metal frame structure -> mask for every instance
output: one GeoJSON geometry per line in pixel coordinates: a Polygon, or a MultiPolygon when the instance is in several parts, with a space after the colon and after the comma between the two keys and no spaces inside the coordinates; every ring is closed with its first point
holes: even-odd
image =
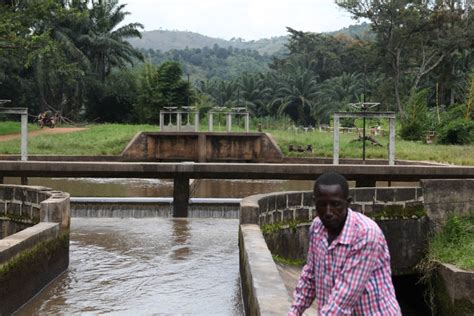
{"type": "Polygon", "coordinates": [[[232,116],[236,116],[239,115],[244,116],[245,128],[245,132],[249,132],[250,128],[249,127],[249,113],[245,107],[236,107],[232,108],[220,107],[216,107],[208,113],[208,128],[209,132],[213,132],[213,124],[214,114],[226,114],[226,132],[232,132],[232,116]]]}
{"type": "Polygon", "coordinates": [[[28,108],[11,108],[3,107],[4,104],[11,102],[11,100],[0,100],[0,113],[7,114],[15,114],[21,116],[21,161],[28,161],[28,108]]]}
{"type": "MultiPolygon", "coordinates": [[[[395,165],[395,129],[396,117],[395,112],[367,112],[338,112],[334,113],[333,156],[333,164],[338,166],[339,162],[339,138],[340,118],[364,118],[364,126],[365,124],[365,119],[370,118],[384,118],[389,120],[389,134],[388,155],[389,165],[395,165]]],[[[364,128],[364,133],[363,137],[364,143],[364,152],[365,150],[365,125],[364,128]]]]}
{"type": "Polygon", "coordinates": [[[194,108],[196,107],[187,106],[180,109],[176,107],[164,107],[165,110],[160,111],[159,117],[160,121],[160,130],[163,131],[187,131],[185,132],[193,131],[197,132],[199,129],[199,111],[194,108]],[[186,115],[188,124],[184,125],[182,123],[183,119],[183,115],[186,115]],[[190,115],[194,115],[194,124],[190,124],[190,115]],[[165,126],[165,118],[167,115],[169,118],[169,124],[165,126]],[[176,125],[172,124],[172,117],[176,115],[176,125]]]}

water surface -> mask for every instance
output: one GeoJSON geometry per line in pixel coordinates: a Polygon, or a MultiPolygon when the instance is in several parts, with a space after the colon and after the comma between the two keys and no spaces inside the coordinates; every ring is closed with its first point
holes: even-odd
{"type": "Polygon", "coordinates": [[[135,219],[95,218],[73,218],[72,221],[69,269],[21,310],[18,315],[40,314],[44,315],[97,314],[155,314],[242,315],[237,237],[238,229],[238,220],[221,219],[179,219],[157,218],[135,219]]]}

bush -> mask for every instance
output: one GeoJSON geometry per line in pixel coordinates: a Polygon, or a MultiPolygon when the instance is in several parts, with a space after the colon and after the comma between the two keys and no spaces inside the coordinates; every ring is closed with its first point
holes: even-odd
{"type": "Polygon", "coordinates": [[[418,121],[408,121],[410,122],[402,123],[402,125],[400,131],[400,137],[405,140],[409,140],[414,141],[421,140],[424,136],[426,129],[425,124],[422,123],[418,121]]]}
{"type": "Polygon", "coordinates": [[[470,120],[462,119],[457,119],[452,121],[447,122],[441,126],[438,132],[438,142],[442,144],[456,144],[463,145],[467,144],[474,143],[474,121],[470,120]]]}
{"type": "Polygon", "coordinates": [[[400,135],[402,139],[407,140],[421,140],[428,129],[428,115],[427,100],[429,92],[428,89],[424,89],[417,92],[413,92],[410,97],[406,111],[406,117],[402,120],[401,125],[400,135]]]}

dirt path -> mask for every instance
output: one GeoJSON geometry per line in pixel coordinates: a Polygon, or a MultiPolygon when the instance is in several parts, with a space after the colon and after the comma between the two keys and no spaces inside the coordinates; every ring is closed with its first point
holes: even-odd
{"type": "MultiPolygon", "coordinates": [[[[39,135],[52,134],[59,134],[75,132],[86,130],[88,128],[68,128],[64,127],[66,128],[45,128],[38,130],[32,131],[28,133],[28,138],[34,137],[39,135]]],[[[21,136],[21,132],[16,134],[0,135],[0,142],[7,141],[15,139],[19,139],[21,136]]]]}

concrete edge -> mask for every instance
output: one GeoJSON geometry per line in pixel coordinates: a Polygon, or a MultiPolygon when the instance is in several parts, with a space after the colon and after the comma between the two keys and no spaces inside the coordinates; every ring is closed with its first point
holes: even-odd
{"type": "Polygon", "coordinates": [[[246,312],[250,315],[285,315],[288,313],[291,303],[285,286],[271,255],[259,226],[254,224],[248,224],[239,226],[240,259],[241,277],[246,312]]]}
{"type": "Polygon", "coordinates": [[[446,285],[447,290],[453,303],[457,300],[466,300],[474,305],[474,271],[470,271],[459,268],[457,266],[450,264],[441,262],[437,262],[437,268],[438,272],[443,278],[446,285]]]}
{"type": "Polygon", "coordinates": [[[0,240],[0,266],[6,263],[21,252],[41,242],[51,240],[59,236],[60,228],[60,223],[52,223],[42,222],[25,229],[17,233],[0,240]]]}
{"type": "Polygon", "coordinates": [[[280,157],[277,157],[281,160],[283,160],[285,157],[281,149],[270,133],[265,133],[267,132],[263,133],[264,137],[266,137],[273,146],[275,150],[279,153],[280,157]]]}
{"type": "Polygon", "coordinates": [[[141,135],[147,133],[142,131],[141,132],[137,132],[134,137],[130,140],[126,146],[122,151],[119,156],[122,157],[122,158],[126,156],[127,151],[134,145],[136,141],[141,135]]]}

